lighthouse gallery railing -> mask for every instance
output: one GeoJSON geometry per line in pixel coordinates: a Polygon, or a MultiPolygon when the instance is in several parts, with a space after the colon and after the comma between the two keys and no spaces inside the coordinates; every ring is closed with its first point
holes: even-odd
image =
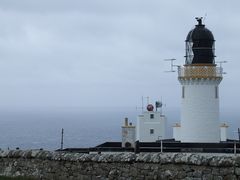
{"type": "Polygon", "coordinates": [[[223,72],[222,67],[210,66],[186,66],[182,67],[179,67],[178,70],[178,77],[181,78],[222,78],[222,76],[223,72]]]}

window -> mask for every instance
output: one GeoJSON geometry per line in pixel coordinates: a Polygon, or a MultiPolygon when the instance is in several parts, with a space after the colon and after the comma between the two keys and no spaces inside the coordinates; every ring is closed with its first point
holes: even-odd
{"type": "Polygon", "coordinates": [[[154,134],[154,129],[150,129],[150,134],[154,134]]]}
{"type": "Polygon", "coordinates": [[[150,114],[150,119],[154,119],[154,114],[150,114]]]}
{"type": "Polygon", "coordinates": [[[182,98],[185,98],[185,88],[186,87],[182,86],[182,98]]]}
{"type": "Polygon", "coordinates": [[[217,100],[219,95],[218,94],[218,86],[215,86],[215,97],[217,100]]]}

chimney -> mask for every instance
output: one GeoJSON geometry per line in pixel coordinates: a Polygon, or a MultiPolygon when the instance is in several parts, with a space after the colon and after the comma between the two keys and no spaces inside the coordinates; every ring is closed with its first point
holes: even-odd
{"type": "Polygon", "coordinates": [[[128,126],[128,118],[125,118],[125,126],[128,126]]]}

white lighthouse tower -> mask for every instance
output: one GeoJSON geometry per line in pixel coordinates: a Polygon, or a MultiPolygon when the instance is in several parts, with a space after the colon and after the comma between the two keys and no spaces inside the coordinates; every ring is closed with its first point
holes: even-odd
{"type": "Polygon", "coordinates": [[[178,72],[178,79],[182,86],[181,119],[181,134],[179,138],[181,142],[220,142],[220,132],[219,109],[219,85],[222,79],[222,68],[217,66],[214,59],[215,55],[214,50],[214,43],[215,41],[212,32],[205,27],[202,23],[202,18],[196,18],[198,22],[194,29],[189,32],[186,39],[186,61],[183,67],[179,67],[178,72]]]}

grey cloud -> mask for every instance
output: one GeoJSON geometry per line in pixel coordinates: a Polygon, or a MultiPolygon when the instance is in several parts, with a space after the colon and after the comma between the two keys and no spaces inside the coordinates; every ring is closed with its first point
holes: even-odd
{"type": "MultiPolygon", "coordinates": [[[[184,64],[184,41],[188,32],[196,23],[194,17],[207,15],[205,22],[208,28],[213,31],[216,39],[216,46],[217,60],[229,60],[228,64],[224,66],[228,73],[226,79],[222,86],[231,86],[222,88],[225,96],[228,92],[226,88],[232,88],[240,90],[238,85],[233,83],[238,73],[238,66],[239,52],[238,43],[240,39],[238,35],[240,26],[237,24],[240,14],[238,10],[239,2],[235,0],[230,3],[214,0],[210,2],[206,0],[200,2],[194,1],[136,1],[114,1],[110,0],[96,1],[69,1],[49,0],[36,1],[24,0],[20,1],[2,0],[0,4],[0,82],[2,86],[0,97],[0,107],[9,106],[91,106],[91,101],[97,101],[96,106],[112,106],[117,101],[120,106],[135,106],[138,99],[143,95],[148,95],[154,98],[164,97],[168,102],[169,106],[180,106],[179,97],[180,88],[177,79],[177,74],[168,74],[163,72],[171,67],[162,59],[169,58],[178,58],[177,64],[184,64]]],[[[229,100],[225,100],[230,103],[235,97],[229,94],[229,100]]]]}

